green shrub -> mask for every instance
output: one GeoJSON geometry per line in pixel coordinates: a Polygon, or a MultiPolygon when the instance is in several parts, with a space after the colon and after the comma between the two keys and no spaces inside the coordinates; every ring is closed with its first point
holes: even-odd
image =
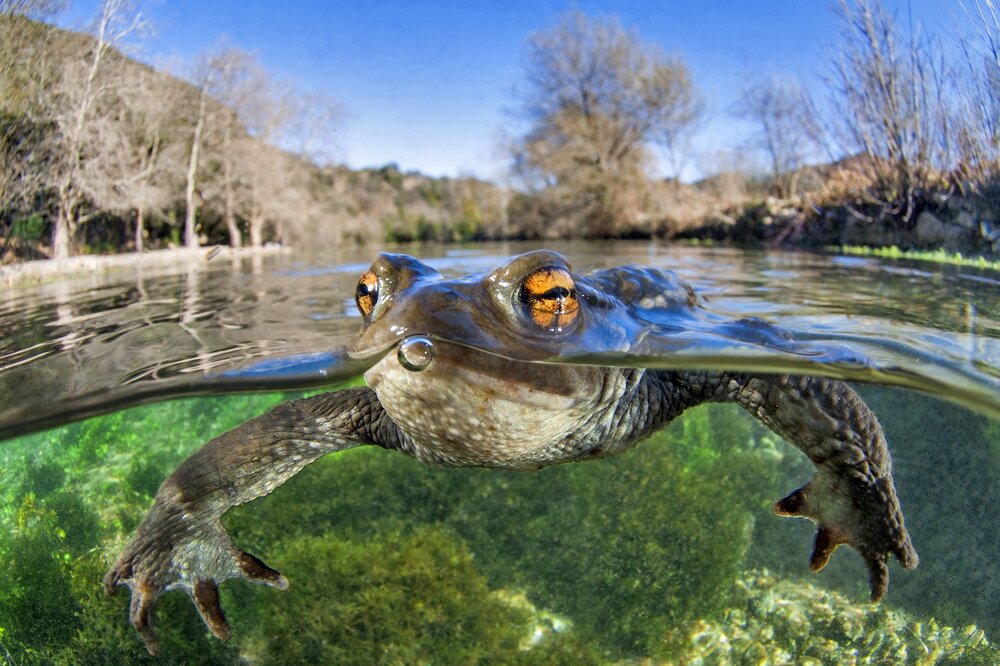
{"type": "Polygon", "coordinates": [[[422,527],[408,533],[388,532],[363,541],[320,537],[299,537],[282,542],[274,554],[295,584],[274,603],[252,605],[246,610],[252,618],[256,638],[247,650],[263,663],[408,664],[426,663],[469,664],[488,662],[503,654],[515,653],[528,633],[529,615],[523,610],[507,604],[490,592],[485,579],[476,569],[472,555],[457,536],[442,529],[422,527]]]}
{"type": "Polygon", "coordinates": [[[268,498],[230,512],[226,519],[237,541],[282,570],[280,556],[272,553],[274,539],[282,533],[299,537],[326,532],[365,539],[387,529],[405,530],[414,525],[445,524],[467,542],[492,586],[525,588],[534,602],[571,618],[583,634],[616,655],[638,655],[672,649],[664,636],[724,604],[750,542],[753,513],[765,512],[778,495],[776,465],[769,452],[762,457],[757,443],[763,431],[732,407],[709,406],[695,410],[664,432],[626,455],[598,462],[560,466],[535,473],[430,468],[414,460],[379,450],[357,449],[319,461],[268,498]]]}
{"type": "Polygon", "coordinates": [[[14,220],[11,231],[11,237],[26,241],[37,241],[43,238],[46,226],[45,219],[38,213],[32,213],[30,217],[14,220]]]}

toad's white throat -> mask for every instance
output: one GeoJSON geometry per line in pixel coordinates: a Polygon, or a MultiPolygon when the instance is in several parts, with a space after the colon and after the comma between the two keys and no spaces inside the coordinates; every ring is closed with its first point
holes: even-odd
{"type": "Polygon", "coordinates": [[[587,421],[587,413],[594,410],[593,397],[573,397],[541,390],[515,378],[515,362],[511,362],[511,376],[504,378],[447,363],[438,358],[425,372],[412,372],[404,368],[393,354],[383,359],[365,374],[365,379],[375,391],[385,411],[422,449],[417,454],[433,452],[433,457],[450,464],[532,467],[551,461],[561,442],[587,421]]]}

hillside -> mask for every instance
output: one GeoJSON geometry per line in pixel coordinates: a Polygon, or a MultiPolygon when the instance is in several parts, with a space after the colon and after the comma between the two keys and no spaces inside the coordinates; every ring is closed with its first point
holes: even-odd
{"type": "MultiPolygon", "coordinates": [[[[86,79],[72,80],[74,73],[91,66],[98,43],[94,37],[67,31],[16,16],[0,17],[0,261],[50,256],[51,233],[59,215],[61,186],[73,177],[79,222],[72,241],[76,252],[114,251],[182,244],[184,239],[185,187],[202,92],[198,86],[140,63],[111,48],[101,62],[101,73],[92,87],[99,90],[83,115],[90,131],[73,138],[73,116],[82,106],[86,79]],[[135,234],[141,219],[141,241],[135,234]]],[[[203,243],[331,243],[391,240],[455,240],[504,236],[508,192],[490,183],[470,178],[433,178],[390,165],[356,171],[343,166],[321,166],[309,158],[263,141],[258,127],[250,128],[243,119],[259,117],[254,108],[235,109],[219,99],[226,91],[218,87],[207,95],[194,189],[199,241],[203,243]]]]}

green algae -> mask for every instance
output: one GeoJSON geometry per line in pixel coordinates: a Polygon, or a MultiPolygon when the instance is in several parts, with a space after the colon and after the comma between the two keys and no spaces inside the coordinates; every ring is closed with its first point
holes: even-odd
{"type": "Polygon", "coordinates": [[[443,470],[378,450],[355,450],[319,461],[269,497],[251,506],[235,508],[224,520],[238,542],[267,561],[273,560],[273,524],[282,524],[283,533],[293,538],[324,532],[360,540],[422,524],[444,524],[466,542],[493,587],[526,589],[532,602],[570,617],[579,633],[614,655],[639,656],[666,649],[679,638],[678,627],[721,608],[749,545],[754,512],[765,511],[777,491],[768,447],[763,455],[753,445],[763,430],[734,410],[712,405],[695,411],[643,445],[619,457],[594,463],[565,465],[530,473],[467,469],[443,470]]]}
{"type": "MultiPolygon", "coordinates": [[[[937,552],[954,544],[955,533],[934,522],[955,519],[970,488],[924,474],[912,462],[941,444],[920,418],[942,414],[969,454],[972,484],[985,484],[973,471],[996,476],[1000,429],[957,408],[906,407],[907,394],[892,392],[869,397],[883,418],[900,461],[896,477],[924,559],[919,570],[945,580],[930,597],[906,582],[909,573],[894,571],[891,603],[907,605],[907,615],[855,601],[864,598],[864,572],[853,554],[839,553],[818,581],[844,589],[847,597],[800,583],[813,534],[811,524],[769,516],[770,503],[809,477],[811,467],[798,453],[732,406],[712,405],[692,410],[650,441],[617,458],[526,473],[434,469],[407,457],[375,449],[356,449],[320,460],[268,497],[230,512],[224,519],[236,542],[288,575],[293,587],[287,593],[233,581],[221,587],[235,637],[225,643],[211,638],[185,595],[168,592],[159,604],[155,626],[162,639],[161,663],[313,662],[589,664],[644,659],[718,664],[720,639],[741,648],[729,663],[760,663],[753,655],[792,653],[806,659],[823,645],[841,655],[899,657],[901,648],[882,634],[902,631],[909,663],[995,663],[1000,657],[978,627],[993,612],[961,592],[970,582],[937,552]],[[744,573],[757,566],[777,567],[786,583],[754,584],[768,575],[744,573]],[[764,628],[782,618],[761,608],[798,608],[779,631],[764,628]],[[924,488],[933,486],[934,502],[916,503],[924,488]]],[[[0,588],[0,656],[10,663],[147,663],[151,661],[127,620],[128,594],[106,598],[99,585],[104,572],[148,507],[161,479],[202,442],[289,397],[269,393],[149,405],[14,440],[0,447],[0,561],[12,572],[0,588]]]]}
{"type": "Polygon", "coordinates": [[[364,540],[309,536],[282,540],[274,555],[283,565],[285,573],[299,582],[274,603],[244,603],[239,620],[249,628],[242,653],[253,663],[406,664],[431,663],[454,664],[492,663],[500,654],[502,663],[596,663],[596,655],[575,637],[564,636],[533,648],[528,640],[535,617],[530,606],[512,603],[509,597],[490,589],[465,541],[442,527],[422,526],[407,532],[382,533],[364,540]]]}
{"type": "Polygon", "coordinates": [[[1000,271],[1000,260],[987,258],[982,256],[966,256],[956,252],[951,252],[941,249],[931,251],[919,250],[903,250],[895,246],[883,247],[853,246],[844,245],[826,248],[830,251],[839,254],[856,256],[875,257],[886,259],[905,259],[979,268],[1000,271]]]}

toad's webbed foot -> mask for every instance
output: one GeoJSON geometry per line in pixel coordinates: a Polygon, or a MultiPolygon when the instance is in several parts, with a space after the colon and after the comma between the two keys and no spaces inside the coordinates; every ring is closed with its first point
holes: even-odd
{"type": "Polygon", "coordinates": [[[805,517],[814,521],[818,527],[809,567],[814,571],[822,569],[838,546],[846,543],[860,553],[869,571],[871,599],[877,602],[888,590],[888,555],[893,554],[906,569],[917,566],[918,558],[906,529],[892,479],[891,461],[882,427],[861,397],[843,382],[831,379],[789,376],[735,376],[726,385],[732,387],[735,401],[807,455],[816,466],[817,472],[808,484],[776,503],[774,510],[780,515],[805,517]]]}
{"type": "Polygon", "coordinates": [[[838,545],[847,544],[859,551],[869,570],[872,601],[882,599],[888,588],[888,555],[893,554],[906,569],[913,569],[919,561],[907,531],[892,480],[891,460],[881,425],[862,398],[844,382],[832,379],[789,375],[761,375],[715,372],[658,372],[662,393],[682,408],[703,402],[735,402],[811,459],[817,470],[810,483],[777,502],[773,508],[778,515],[806,517],[818,525],[810,566],[814,572],[823,568],[838,545]]]}
{"type": "Polygon", "coordinates": [[[219,601],[218,585],[227,579],[242,578],[283,590],[288,588],[288,579],[254,556],[234,546],[220,522],[213,518],[206,522],[187,514],[179,507],[158,501],[104,580],[105,591],[111,596],[121,584],[131,588],[130,621],[142,637],[150,654],[158,654],[158,642],[150,621],[158,597],[167,590],[182,589],[190,596],[204,622],[215,636],[221,639],[229,638],[230,629],[219,601]]]}
{"type": "Polygon", "coordinates": [[[916,567],[918,558],[903,523],[902,515],[890,480],[886,476],[868,484],[854,479],[847,480],[820,473],[815,476],[810,483],[778,501],[774,506],[775,513],[782,516],[803,517],[814,521],[818,526],[810,562],[811,571],[818,572],[825,566],[836,548],[841,545],[849,545],[860,553],[869,571],[871,600],[879,601],[888,590],[888,556],[892,553],[906,570],[916,567]]]}
{"type": "Polygon", "coordinates": [[[253,556],[235,547],[220,521],[229,508],[266,495],[322,455],[368,442],[398,449],[402,434],[385,414],[370,388],[353,388],[285,403],[211,441],[183,462],[160,487],[152,507],[119,558],[105,576],[105,590],[112,595],[121,584],[132,589],[130,620],[143,638],[150,653],[155,654],[159,646],[149,620],[158,597],[167,590],[184,589],[192,598],[203,620],[215,636],[226,639],[230,629],[219,602],[218,585],[227,579],[240,578],[282,589],[288,587],[288,579],[253,556]]]}

